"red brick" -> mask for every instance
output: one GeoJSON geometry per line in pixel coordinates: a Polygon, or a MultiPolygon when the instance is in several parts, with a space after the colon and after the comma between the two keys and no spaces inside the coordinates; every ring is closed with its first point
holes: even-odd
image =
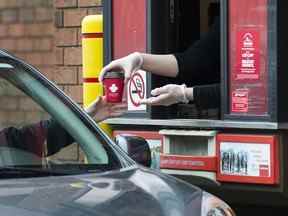
{"type": "Polygon", "coordinates": [[[23,38],[25,39],[18,39],[16,42],[17,51],[32,51],[33,49],[33,39],[23,38]]]}
{"type": "Polygon", "coordinates": [[[16,49],[16,45],[15,40],[11,39],[1,39],[0,42],[0,47],[6,49],[10,51],[14,51],[16,49]]]}
{"type": "Polygon", "coordinates": [[[8,9],[9,8],[21,8],[24,4],[27,1],[19,0],[1,0],[0,3],[0,8],[8,9]]]}
{"type": "Polygon", "coordinates": [[[77,0],[54,0],[54,7],[57,8],[66,8],[77,7],[77,0]]]}
{"type": "Polygon", "coordinates": [[[53,82],[54,82],[55,78],[54,73],[56,66],[52,65],[53,66],[42,66],[38,67],[38,68],[41,73],[42,74],[48,79],[53,82]]]}
{"type": "Polygon", "coordinates": [[[77,45],[80,45],[81,47],[82,43],[82,35],[81,28],[79,28],[77,34],[77,45]]]}
{"type": "Polygon", "coordinates": [[[1,8],[7,9],[7,5],[6,0],[2,0],[1,2],[0,0],[0,8],[3,9],[1,8]]]}
{"type": "Polygon", "coordinates": [[[51,9],[47,8],[36,8],[35,12],[36,20],[37,21],[52,21],[53,19],[53,11],[51,9]]]}
{"type": "Polygon", "coordinates": [[[18,18],[18,11],[15,9],[6,9],[1,11],[2,23],[13,23],[17,22],[18,18]]]}
{"type": "Polygon", "coordinates": [[[9,24],[8,31],[9,35],[15,37],[23,36],[25,32],[25,29],[23,24],[11,24],[10,26],[9,24]]]}
{"type": "Polygon", "coordinates": [[[77,45],[77,39],[78,29],[76,28],[60,28],[62,29],[58,29],[56,33],[56,38],[55,38],[57,47],[58,46],[73,46],[77,45]]]}
{"type": "Polygon", "coordinates": [[[78,103],[82,103],[83,99],[83,89],[81,85],[74,86],[74,85],[72,86],[64,86],[63,89],[66,94],[78,103]]]}
{"type": "Polygon", "coordinates": [[[24,52],[19,52],[21,53],[14,53],[15,55],[16,56],[21,59],[25,61],[26,61],[26,54],[28,53],[24,52]]]}
{"type": "Polygon", "coordinates": [[[56,62],[54,62],[58,65],[63,65],[64,63],[64,49],[62,48],[55,48],[55,56],[56,62]]]}
{"type": "Polygon", "coordinates": [[[0,27],[0,37],[6,37],[8,34],[8,25],[1,24],[0,27]]]}
{"type": "Polygon", "coordinates": [[[36,52],[34,53],[27,53],[26,56],[26,61],[30,64],[35,66],[42,65],[43,61],[42,60],[42,55],[36,52]]]}
{"type": "Polygon", "coordinates": [[[19,10],[19,21],[22,23],[27,23],[31,22],[30,23],[34,21],[34,16],[35,16],[34,14],[35,12],[33,8],[21,8],[23,9],[19,10]]]}
{"type": "Polygon", "coordinates": [[[81,0],[78,2],[78,6],[81,7],[90,7],[97,6],[101,6],[102,4],[101,0],[81,0]]]}
{"type": "Polygon", "coordinates": [[[85,9],[69,9],[64,11],[64,25],[65,27],[74,26],[81,26],[82,19],[87,15],[87,10],[85,9]]]}
{"type": "MultiPolygon", "coordinates": [[[[24,1],[22,0],[23,2],[24,6],[29,7],[36,7],[47,6],[48,8],[49,4],[48,2],[50,2],[53,0],[44,0],[46,1],[40,0],[32,0],[26,1],[26,0],[24,1]]],[[[17,0],[17,1],[21,1],[21,0],[17,0]]]]}
{"type": "Polygon", "coordinates": [[[83,68],[82,67],[78,67],[78,84],[82,84],[83,82],[83,68]]]}
{"type": "Polygon", "coordinates": [[[43,29],[41,24],[37,24],[33,23],[34,24],[27,24],[25,28],[25,35],[28,36],[43,36],[43,31],[41,31],[45,29],[44,28],[43,29]]]}
{"type": "Polygon", "coordinates": [[[77,84],[77,67],[57,67],[55,70],[55,79],[56,83],[61,84],[77,84]]]}
{"type": "Polygon", "coordinates": [[[53,25],[52,22],[50,23],[37,23],[29,24],[25,25],[25,35],[28,36],[53,36],[55,30],[53,25]]]}
{"type": "Polygon", "coordinates": [[[52,38],[42,38],[38,39],[34,39],[33,42],[33,48],[34,50],[43,51],[52,51],[52,38]]]}
{"type": "Polygon", "coordinates": [[[67,65],[81,65],[82,63],[82,48],[80,47],[68,47],[64,49],[64,64],[67,65]]]}
{"type": "Polygon", "coordinates": [[[55,53],[54,51],[50,52],[50,51],[48,52],[41,52],[42,62],[43,63],[42,66],[55,66],[58,60],[57,61],[55,53]]]}
{"type": "Polygon", "coordinates": [[[97,7],[93,8],[89,8],[88,11],[88,15],[93,15],[98,14],[96,15],[102,14],[102,8],[100,7],[97,7]]]}

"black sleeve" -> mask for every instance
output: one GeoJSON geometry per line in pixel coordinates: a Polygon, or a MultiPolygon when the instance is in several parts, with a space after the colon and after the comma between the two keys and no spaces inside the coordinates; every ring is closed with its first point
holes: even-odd
{"type": "Polygon", "coordinates": [[[47,129],[47,150],[48,156],[56,153],[62,149],[63,148],[73,143],[74,141],[73,137],[68,133],[67,133],[65,129],[63,129],[61,125],[56,121],[53,119],[51,119],[44,122],[45,126],[47,129]]]}
{"type": "Polygon", "coordinates": [[[5,141],[0,145],[11,147],[32,153],[39,156],[40,157],[43,155],[44,145],[46,138],[46,128],[42,126],[44,125],[40,122],[32,125],[27,125],[20,128],[13,127],[9,127],[2,130],[1,132],[5,137],[5,141]]]}
{"type": "Polygon", "coordinates": [[[220,19],[221,18],[217,17],[214,23],[209,31],[199,40],[193,44],[185,51],[181,53],[175,53],[174,55],[177,60],[179,71],[177,78],[179,81],[184,83],[188,86],[211,84],[215,83],[220,82],[220,19]]]}
{"type": "Polygon", "coordinates": [[[10,127],[4,129],[1,133],[5,134],[6,141],[5,141],[8,146],[18,148],[35,154],[41,157],[43,154],[45,141],[47,141],[47,151],[48,156],[54,154],[59,151],[64,147],[74,142],[74,140],[53,118],[48,120],[44,120],[39,122],[35,124],[27,125],[20,128],[10,127]]]}
{"type": "Polygon", "coordinates": [[[202,110],[214,108],[220,108],[220,84],[212,84],[208,85],[194,86],[193,93],[194,98],[194,102],[198,109],[202,110]]]}

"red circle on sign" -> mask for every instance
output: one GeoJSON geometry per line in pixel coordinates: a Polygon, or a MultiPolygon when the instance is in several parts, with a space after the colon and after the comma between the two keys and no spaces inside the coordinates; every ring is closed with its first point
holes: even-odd
{"type": "Polygon", "coordinates": [[[142,77],[139,73],[134,73],[130,80],[129,85],[129,93],[131,100],[132,104],[137,107],[138,106],[140,105],[139,102],[137,102],[133,100],[132,93],[134,93],[134,91],[132,91],[132,87],[134,87],[136,92],[135,92],[139,97],[139,99],[144,99],[145,93],[145,88],[144,81],[142,77]],[[138,88],[137,84],[140,84],[140,89],[138,88]]]}

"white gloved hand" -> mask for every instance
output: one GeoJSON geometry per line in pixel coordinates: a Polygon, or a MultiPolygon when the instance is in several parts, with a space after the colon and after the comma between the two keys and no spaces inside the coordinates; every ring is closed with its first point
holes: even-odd
{"type": "Polygon", "coordinates": [[[188,103],[189,101],[186,95],[185,89],[186,91],[186,85],[183,85],[170,84],[157,88],[151,91],[151,95],[154,96],[140,101],[141,104],[154,105],[159,105],[168,106],[173,104],[182,102],[183,103],[188,103]]]}
{"type": "Polygon", "coordinates": [[[111,62],[102,69],[99,76],[99,79],[102,83],[105,73],[106,73],[113,70],[122,71],[124,71],[125,75],[125,84],[130,79],[131,75],[142,67],[143,63],[143,58],[140,53],[136,52],[129,54],[129,55],[119,59],[115,60],[111,62]]]}

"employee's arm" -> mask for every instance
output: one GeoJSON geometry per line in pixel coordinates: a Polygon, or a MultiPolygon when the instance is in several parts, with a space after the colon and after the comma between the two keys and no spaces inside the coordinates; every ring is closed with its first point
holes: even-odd
{"type": "Polygon", "coordinates": [[[179,53],[174,54],[177,61],[178,67],[177,80],[184,83],[188,86],[203,85],[216,83],[220,83],[220,64],[221,60],[220,56],[220,22],[218,17],[214,24],[211,28],[209,32],[202,36],[200,40],[199,40],[189,47],[186,51],[179,53]]]}
{"type": "Polygon", "coordinates": [[[143,105],[144,104],[155,106],[160,105],[164,106],[168,106],[177,103],[187,103],[191,102],[195,104],[199,109],[220,108],[220,88],[219,84],[202,85],[191,87],[187,87],[184,85],[169,84],[158,88],[151,90],[151,97],[140,101],[143,105]]]}
{"type": "Polygon", "coordinates": [[[190,46],[185,52],[179,53],[158,55],[135,52],[127,56],[112,61],[101,70],[99,77],[100,81],[102,81],[104,76],[107,72],[115,70],[122,71],[125,73],[125,83],[130,79],[132,74],[138,70],[142,69],[157,75],[169,77],[175,77],[179,80],[189,85],[201,84],[214,83],[219,81],[220,73],[220,23],[218,18],[215,23],[209,32],[203,36],[200,40],[190,46]]]}
{"type": "Polygon", "coordinates": [[[197,106],[199,110],[203,110],[213,108],[220,108],[220,84],[218,83],[219,84],[214,84],[195,86],[193,88],[193,103],[197,106]]]}

